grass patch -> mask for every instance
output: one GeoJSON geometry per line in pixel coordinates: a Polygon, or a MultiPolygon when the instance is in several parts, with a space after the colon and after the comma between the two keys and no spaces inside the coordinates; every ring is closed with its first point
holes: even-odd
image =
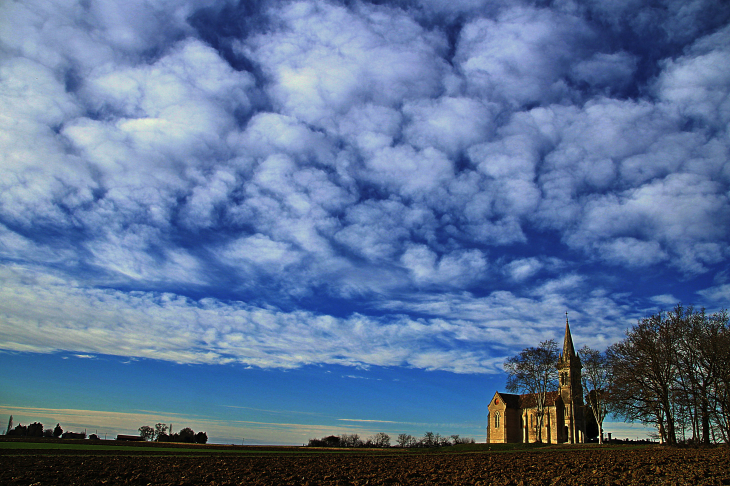
{"type": "Polygon", "coordinates": [[[82,440],[74,441],[69,440],[59,441],[14,441],[0,441],[0,454],[12,454],[12,450],[22,454],[32,453],[34,451],[41,453],[77,453],[100,454],[110,453],[136,455],[160,455],[203,456],[219,454],[267,455],[336,454],[387,454],[400,452],[396,450],[378,449],[340,449],[264,446],[236,446],[216,445],[187,447],[183,444],[168,445],[151,442],[142,443],[122,444],[114,441],[90,443],[82,440]]]}
{"type": "Polygon", "coordinates": [[[495,444],[476,443],[474,444],[462,444],[435,449],[438,451],[456,453],[472,453],[477,452],[481,453],[490,452],[504,452],[527,451],[533,451],[546,447],[550,444],[529,443],[531,444],[519,443],[495,444]]]}
{"type": "Polygon", "coordinates": [[[0,440],[0,454],[33,454],[35,450],[39,454],[82,454],[159,455],[200,456],[241,454],[245,455],[337,455],[341,454],[380,455],[406,455],[451,454],[543,452],[569,452],[589,449],[600,450],[616,450],[644,449],[653,445],[609,445],[599,446],[595,444],[565,445],[531,443],[501,444],[462,444],[440,448],[378,449],[343,448],[318,448],[283,446],[244,446],[212,444],[208,445],[196,445],[147,442],[131,443],[122,443],[115,441],[59,440],[0,440]]]}
{"type": "Polygon", "coordinates": [[[248,451],[241,450],[209,449],[195,448],[143,446],[110,445],[100,444],[77,444],[29,442],[0,442],[0,450],[42,450],[75,451],[114,451],[135,453],[142,452],[186,453],[184,454],[197,453],[246,452],[248,451]]]}

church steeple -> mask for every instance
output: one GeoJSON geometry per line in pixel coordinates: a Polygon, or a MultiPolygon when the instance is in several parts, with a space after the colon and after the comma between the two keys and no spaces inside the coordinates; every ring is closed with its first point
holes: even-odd
{"type": "Polygon", "coordinates": [[[569,326],[568,314],[566,310],[566,321],[564,342],[562,355],[563,359],[572,357],[576,355],[569,326]]]}
{"type": "MultiPolygon", "coordinates": [[[[569,375],[576,375],[580,378],[580,371],[582,365],[578,356],[575,351],[574,347],[568,319],[568,314],[566,311],[566,320],[564,341],[563,345],[563,349],[558,361],[558,369],[567,371],[569,375]]],[[[563,381],[561,378],[561,385],[563,381]]]]}
{"type": "Polygon", "coordinates": [[[563,440],[572,443],[583,442],[585,430],[583,395],[583,390],[581,380],[581,373],[582,365],[579,357],[575,351],[569,324],[567,311],[566,313],[565,334],[562,353],[558,360],[557,367],[559,372],[560,394],[565,407],[565,414],[564,419],[567,430],[567,436],[563,436],[563,440]]]}

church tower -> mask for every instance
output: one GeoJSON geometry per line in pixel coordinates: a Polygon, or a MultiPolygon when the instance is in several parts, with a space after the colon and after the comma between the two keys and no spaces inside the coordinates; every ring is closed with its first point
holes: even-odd
{"type": "Polygon", "coordinates": [[[566,311],[566,323],[563,349],[557,364],[560,386],[559,390],[564,406],[564,425],[560,438],[562,442],[581,443],[585,441],[585,422],[583,396],[583,389],[581,381],[581,373],[582,365],[575,351],[569,326],[568,317],[566,311]]]}

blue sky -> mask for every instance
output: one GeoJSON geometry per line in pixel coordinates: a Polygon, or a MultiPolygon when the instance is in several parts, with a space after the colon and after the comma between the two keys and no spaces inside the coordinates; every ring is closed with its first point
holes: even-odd
{"type": "Polygon", "coordinates": [[[565,311],[570,312],[574,343],[605,349],[639,318],[681,302],[715,310],[728,307],[729,282],[730,176],[730,5],[720,1],[407,1],[381,2],[157,0],[60,2],[23,0],[0,4],[0,381],[0,414],[114,434],[161,422],[205,431],[217,442],[298,443],[332,433],[458,434],[484,440],[486,402],[504,384],[503,359],[547,338],[562,339],[565,311]]]}

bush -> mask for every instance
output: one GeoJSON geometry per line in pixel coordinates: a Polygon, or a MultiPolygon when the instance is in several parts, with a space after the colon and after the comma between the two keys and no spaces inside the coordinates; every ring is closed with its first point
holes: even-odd
{"type": "Polygon", "coordinates": [[[43,437],[43,426],[40,422],[37,422],[30,424],[27,429],[27,436],[32,437],[43,437]]]}
{"type": "Polygon", "coordinates": [[[195,443],[195,432],[190,428],[184,428],[177,434],[179,442],[191,443],[195,443]]]}
{"type": "Polygon", "coordinates": [[[208,440],[208,437],[206,432],[198,432],[195,436],[195,442],[199,444],[206,444],[208,440]]]}
{"type": "Polygon", "coordinates": [[[310,439],[308,446],[311,447],[344,447],[341,443],[340,437],[332,435],[321,439],[310,439]]]}

